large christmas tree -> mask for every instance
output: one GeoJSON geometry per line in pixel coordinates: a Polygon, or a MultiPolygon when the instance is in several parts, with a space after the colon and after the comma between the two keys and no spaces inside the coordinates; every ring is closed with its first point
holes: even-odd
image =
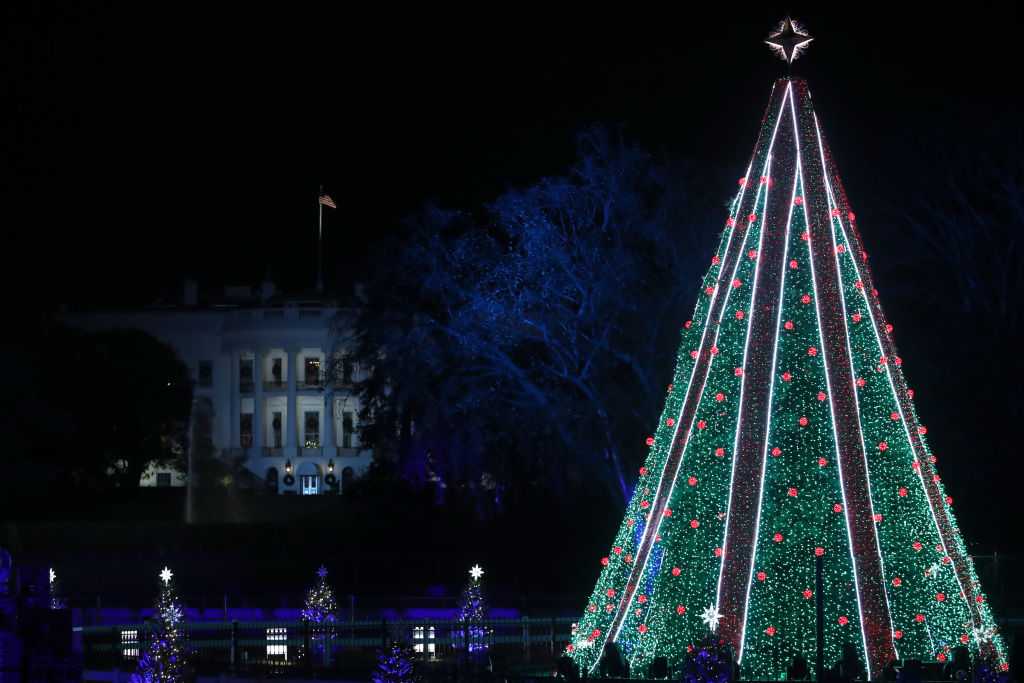
{"type": "MultiPolygon", "coordinates": [[[[813,661],[816,645],[815,560],[823,558],[824,652],[829,666],[852,646],[872,678],[894,658],[944,662],[960,644],[1005,669],[1005,650],[935,466],[936,461],[917,416],[890,325],[882,310],[856,223],[803,80],[787,77],[775,83],[750,164],[742,178],[691,320],[685,321],[674,379],[632,499],[568,651],[584,668],[594,668],[606,643],[616,642],[638,672],[659,655],[681,663],[688,645],[712,628],[737,652],[745,678],[779,679],[798,653],[813,661]]],[[[811,37],[787,19],[767,41],[790,63],[811,37]]]]}
{"type": "Polygon", "coordinates": [[[139,660],[136,673],[132,677],[133,683],[179,683],[185,679],[187,673],[186,662],[186,650],[181,629],[183,624],[183,609],[177,598],[172,582],[173,573],[165,566],[160,575],[162,586],[160,596],[157,604],[156,627],[152,633],[150,644],[139,660]]]}

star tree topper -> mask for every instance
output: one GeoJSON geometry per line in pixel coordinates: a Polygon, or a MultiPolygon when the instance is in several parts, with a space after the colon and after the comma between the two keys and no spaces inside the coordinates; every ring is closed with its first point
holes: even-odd
{"type": "Polygon", "coordinates": [[[324,565],[321,565],[317,571],[317,575],[322,579],[323,579],[327,576],[328,572],[328,571],[324,565]]]}
{"type": "Polygon", "coordinates": [[[170,583],[173,574],[169,568],[165,566],[159,575],[164,584],[167,585],[170,583]]]}
{"type": "Polygon", "coordinates": [[[799,22],[788,17],[781,21],[775,30],[771,32],[765,42],[778,57],[790,64],[798,58],[807,47],[813,38],[799,22]]]}
{"type": "Polygon", "coordinates": [[[721,615],[716,606],[711,605],[702,612],[701,616],[702,622],[709,626],[710,630],[713,632],[717,629],[718,623],[721,618],[721,615]]]}
{"type": "Polygon", "coordinates": [[[474,581],[479,581],[483,574],[484,574],[484,570],[476,563],[469,571],[470,575],[474,581]]]}

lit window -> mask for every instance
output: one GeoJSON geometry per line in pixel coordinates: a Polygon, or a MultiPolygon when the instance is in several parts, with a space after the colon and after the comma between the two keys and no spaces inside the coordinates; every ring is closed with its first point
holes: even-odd
{"type": "Polygon", "coordinates": [[[301,487],[302,495],[317,495],[319,492],[319,475],[301,475],[301,487]]]}
{"type": "Polygon", "coordinates": [[[434,640],[436,634],[436,630],[434,626],[415,626],[413,630],[414,651],[417,653],[426,653],[432,657],[436,654],[436,644],[434,640]]]}
{"type": "Polygon", "coordinates": [[[266,654],[268,658],[288,660],[287,628],[285,627],[266,628],[266,654]]]}
{"type": "Polygon", "coordinates": [[[122,656],[128,658],[138,658],[140,655],[139,640],[139,633],[137,629],[121,630],[121,636],[122,656]]]}

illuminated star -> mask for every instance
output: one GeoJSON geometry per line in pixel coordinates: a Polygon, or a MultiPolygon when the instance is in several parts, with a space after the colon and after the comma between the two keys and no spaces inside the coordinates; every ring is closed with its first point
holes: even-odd
{"type": "Polygon", "coordinates": [[[56,574],[53,568],[49,568],[49,581],[52,585],[54,582],[56,578],[56,574]]]}
{"type": "Polygon", "coordinates": [[[476,563],[469,571],[470,576],[472,577],[474,581],[479,581],[483,574],[484,574],[484,570],[476,563]]]}
{"type": "Polygon", "coordinates": [[[322,579],[326,577],[328,573],[328,571],[324,565],[321,565],[317,571],[317,575],[322,579]]]}
{"type": "Polygon", "coordinates": [[[160,579],[164,582],[165,586],[169,584],[173,575],[173,574],[169,568],[165,566],[165,568],[161,571],[160,575],[160,579]]]}
{"type": "Polygon", "coordinates": [[[765,42],[777,56],[790,64],[799,57],[813,39],[800,23],[788,17],[781,21],[775,30],[771,32],[765,42]]]}
{"type": "Polygon", "coordinates": [[[928,569],[925,573],[929,578],[935,578],[938,574],[942,567],[937,563],[933,563],[928,569]]]}
{"type": "Polygon", "coordinates": [[[713,605],[705,609],[701,615],[702,622],[708,625],[709,629],[713,632],[717,629],[718,623],[721,618],[721,615],[716,607],[713,605]]]}
{"type": "Polygon", "coordinates": [[[973,629],[973,636],[977,642],[982,643],[992,640],[995,634],[995,629],[992,627],[977,627],[973,629]]]}

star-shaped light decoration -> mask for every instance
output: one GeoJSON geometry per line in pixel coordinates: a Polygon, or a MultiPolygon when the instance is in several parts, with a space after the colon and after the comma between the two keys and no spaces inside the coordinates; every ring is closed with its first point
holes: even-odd
{"type": "Polygon", "coordinates": [[[995,629],[992,627],[977,627],[973,629],[973,636],[978,643],[982,643],[991,641],[995,634],[995,629]]]}
{"type": "Polygon", "coordinates": [[[53,584],[56,579],[56,574],[53,568],[49,568],[49,584],[53,584]]]}
{"type": "Polygon", "coordinates": [[[159,575],[164,584],[167,585],[170,583],[173,574],[169,568],[165,566],[159,575]]]}
{"type": "Polygon", "coordinates": [[[484,574],[484,570],[476,563],[469,571],[470,575],[474,581],[479,581],[483,574],[484,574]]]}
{"type": "Polygon", "coordinates": [[[322,579],[323,579],[327,576],[328,572],[328,571],[324,565],[321,565],[317,571],[317,575],[322,579]]]}
{"type": "Polygon", "coordinates": [[[775,30],[771,32],[765,42],[772,50],[778,56],[789,64],[796,60],[802,53],[813,39],[803,26],[798,22],[789,17],[779,23],[775,30]]]}
{"type": "Polygon", "coordinates": [[[938,574],[942,567],[937,563],[933,563],[924,574],[929,578],[936,578],[938,574]]]}
{"type": "Polygon", "coordinates": [[[711,605],[702,612],[701,617],[702,622],[708,625],[709,629],[713,632],[717,629],[718,623],[721,618],[721,615],[716,606],[711,605]]]}

